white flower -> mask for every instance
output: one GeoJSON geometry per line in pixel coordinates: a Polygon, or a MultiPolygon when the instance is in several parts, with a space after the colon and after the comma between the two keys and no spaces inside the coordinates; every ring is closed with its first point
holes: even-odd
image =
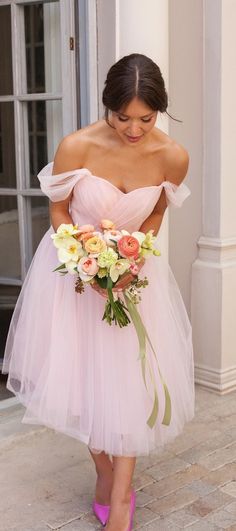
{"type": "Polygon", "coordinates": [[[62,243],[65,239],[69,238],[78,233],[78,227],[77,225],[67,224],[61,224],[58,228],[56,232],[57,233],[52,234],[51,237],[53,240],[54,245],[58,248],[62,246],[62,243]]]}
{"type": "Polygon", "coordinates": [[[125,259],[118,259],[116,263],[111,266],[110,269],[109,273],[111,278],[113,282],[116,282],[120,276],[126,272],[129,269],[130,265],[129,261],[125,259]]]}
{"type": "Polygon", "coordinates": [[[111,247],[115,246],[115,242],[116,242],[122,237],[122,233],[120,231],[116,230],[107,230],[104,234],[104,236],[103,237],[107,245],[111,247]]]}
{"type": "Polygon", "coordinates": [[[77,262],[80,257],[84,255],[84,251],[80,242],[78,242],[75,238],[71,237],[67,237],[69,238],[65,238],[58,249],[58,258],[61,263],[66,263],[72,261],[77,262]]]}
{"type": "Polygon", "coordinates": [[[139,242],[140,245],[142,245],[143,241],[144,241],[146,236],[143,232],[139,231],[136,231],[132,233],[132,236],[136,238],[139,242]]]}
{"type": "Polygon", "coordinates": [[[104,268],[109,268],[116,262],[118,258],[118,254],[110,247],[108,247],[108,249],[100,253],[98,257],[98,263],[99,267],[104,268]]]}
{"type": "Polygon", "coordinates": [[[77,263],[75,261],[71,260],[72,261],[68,261],[65,265],[66,268],[68,272],[72,275],[78,274],[77,273],[77,267],[76,269],[77,263]]]}

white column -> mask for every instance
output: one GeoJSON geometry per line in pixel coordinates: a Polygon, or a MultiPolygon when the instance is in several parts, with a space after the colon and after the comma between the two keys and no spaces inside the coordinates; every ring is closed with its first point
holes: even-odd
{"type": "Polygon", "coordinates": [[[192,315],[196,368],[195,373],[197,382],[222,393],[236,388],[236,328],[235,324],[236,306],[236,218],[235,211],[236,181],[235,177],[236,157],[235,143],[236,131],[235,119],[236,113],[236,75],[235,56],[236,36],[235,32],[236,16],[236,4],[234,0],[204,0],[204,106],[203,110],[204,142],[202,235],[198,241],[199,253],[192,270],[192,315]]]}

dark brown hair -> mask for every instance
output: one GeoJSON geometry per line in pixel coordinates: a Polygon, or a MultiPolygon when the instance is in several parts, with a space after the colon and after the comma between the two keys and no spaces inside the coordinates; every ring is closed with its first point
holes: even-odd
{"type": "Polygon", "coordinates": [[[117,112],[129,104],[133,98],[137,97],[144,102],[153,110],[162,113],[166,112],[171,117],[167,111],[168,101],[168,96],[165,88],[165,84],[159,66],[148,57],[137,53],[133,53],[122,58],[111,67],[108,72],[103,93],[102,100],[105,107],[105,118],[109,126],[108,115],[109,110],[117,112]]]}

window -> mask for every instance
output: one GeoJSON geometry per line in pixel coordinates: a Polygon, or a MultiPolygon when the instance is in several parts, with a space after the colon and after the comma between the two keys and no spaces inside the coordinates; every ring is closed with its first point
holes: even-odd
{"type": "MultiPolygon", "coordinates": [[[[39,242],[49,225],[48,200],[41,192],[36,174],[47,162],[52,160],[57,146],[61,137],[78,128],[76,102],[76,88],[74,37],[74,0],[45,0],[41,1],[29,0],[3,0],[0,5],[0,49],[5,52],[0,54],[0,235],[1,258],[0,263],[0,321],[1,325],[0,334],[6,334],[12,311],[33,255],[39,242]]],[[[0,359],[3,353],[3,346],[1,341],[0,359]]]]}

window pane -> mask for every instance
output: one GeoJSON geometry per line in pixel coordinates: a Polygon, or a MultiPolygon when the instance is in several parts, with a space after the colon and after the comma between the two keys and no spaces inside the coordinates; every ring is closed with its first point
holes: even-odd
{"type": "Polygon", "coordinates": [[[21,273],[20,254],[19,239],[18,220],[17,201],[16,197],[10,196],[0,196],[0,247],[1,251],[0,270],[0,277],[15,278],[19,279],[21,273]]]}
{"type": "Polygon", "coordinates": [[[11,34],[11,17],[10,6],[2,6],[0,9],[0,51],[1,49],[0,57],[0,96],[5,95],[9,95],[13,94],[13,88],[12,65],[12,57],[11,34]]]}
{"type": "Polygon", "coordinates": [[[59,2],[47,2],[45,3],[39,2],[35,4],[24,6],[25,24],[26,67],[27,69],[27,87],[28,93],[53,92],[61,90],[61,75],[60,46],[60,13],[59,2]]]}
{"type": "Polygon", "coordinates": [[[36,101],[27,103],[28,117],[29,152],[30,160],[30,187],[37,188],[39,187],[39,182],[36,176],[39,172],[49,161],[53,160],[56,149],[62,137],[62,107],[61,100],[52,100],[48,101],[36,101]]]}
{"type": "MultiPolygon", "coordinates": [[[[3,400],[9,398],[14,397],[14,394],[7,389],[6,386],[7,378],[8,376],[0,373],[0,400],[3,400]]],[[[4,337],[4,335],[2,339],[0,335],[0,364],[1,362],[1,357],[3,357],[4,337]],[[2,346],[3,343],[3,348],[2,346]]],[[[2,312],[0,309],[0,321],[2,318],[2,312]]],[[[0,365],[1,367],[1,363],[0,365]]]]}
{"type": "Polygon", "coordinates": [[[33,252],[35,252],[38,245],[43,236],[48,229],[50,225],[49,216],[48,199],[45,197],[31,197],[31,207],[32,225],[33,247],[33,252]]]}
{"type": "MultiPolygon", "coordinates": [[[[5,344],[7,337],[8,330],[13,311],[13,309],[7,308],[1,308],[0,306],[0,324],[1,322],[0,331],[0,359],[3,358],[4,351],[5,347],[5,344]]],[[[1,378],[0,389],[0,399],[2,399],[2,395],[3,391],[2,386],[2,380],[1,378]]]]}
{"type": "MultiPolygon", "coordinates": [[[[20,286],[0,284],[0,368],[5,348],[5,344],[12,315],[14,307],[18,297],[20,290],[20,286]]],[[[5,382],[4,378],[8,375],[0,375],[0,400],[7,397],[11,396],[10,391],[6,390],[5,386],[5,382]]]]}
{"type": "Polygon", "coordinates": [[[0,187],[16,187],[16,178],[15,155],[15,145],[14,122],[14,109],[13,102],[2,102],[0,105],[0,187]]]}
{"type": "Polygon", "coordinates": [[[20,292],[21,288],[21,286],[2,284],[0,284],[0,306],[4,305],[9,308],[13,308],[16,302],[20,292]]]}

